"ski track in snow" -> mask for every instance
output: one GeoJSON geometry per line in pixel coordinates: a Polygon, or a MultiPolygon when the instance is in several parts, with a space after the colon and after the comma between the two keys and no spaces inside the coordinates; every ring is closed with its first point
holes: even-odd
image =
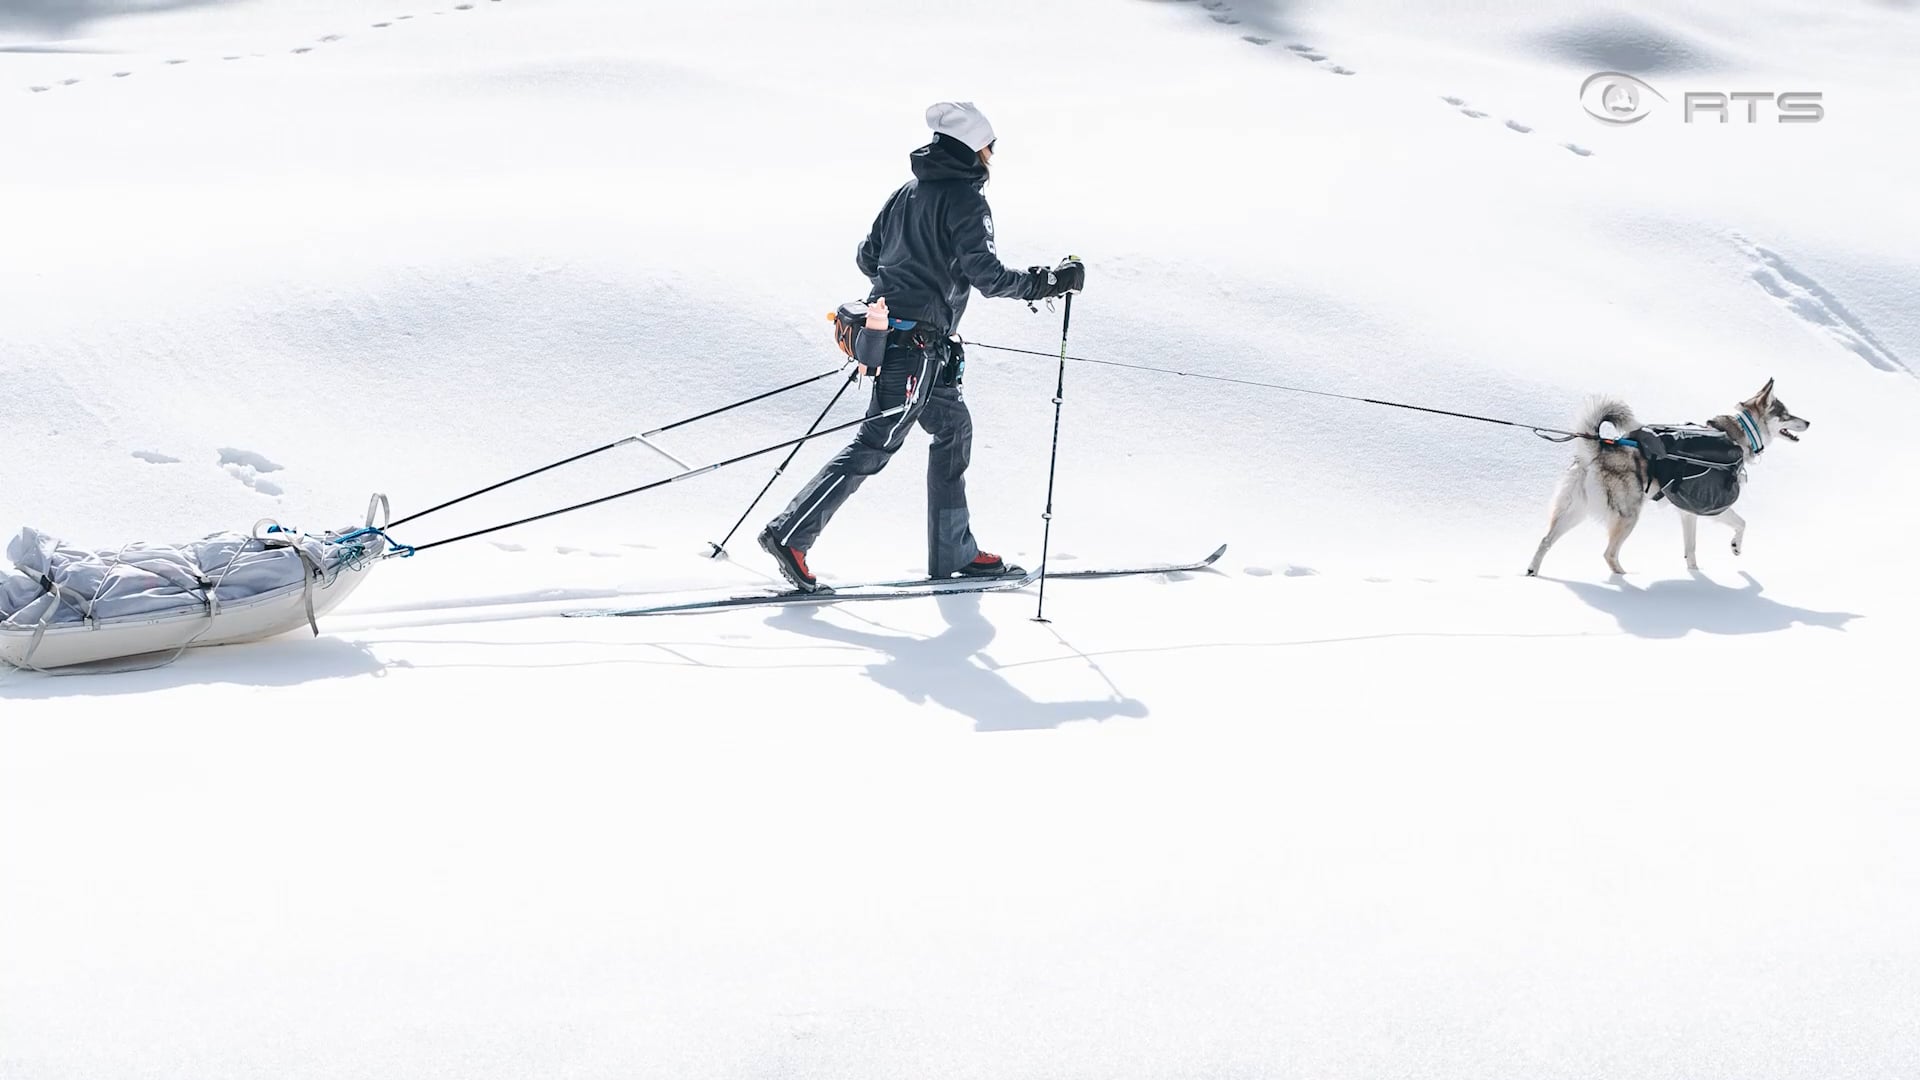
{"type": "Polygon", "coordinates": [[[1830,291],[1809,275],[1797,269],[1778,253],[1743,237],[1736,237],[1742,248],[1754,263],[1750,278],[1792,314],[1880,370],[1920,377],[1920,373],[1899,357],[1886,345],[1830,291]]]}
{"type": "MultiPolygon", "coordinates": [[[[313,52],[318,45],[338,43],[348,36],[343,33],[330,33],[321,36],[312,43],[293,47],[287,51],[291,55],[305,55],[313,52]]],[[[73,86],[84,80],[77,76],[61,80],[56,83],[33,84],[26,87],[29,92],[39,94],[54,90],[58,86],[73,86]]],[[[374,28],[388,28],[397,22],[415,19],[415,14],[401,14],[390,20],[370,24],[374,28]]],[[[218,58],[224,61],[234,61],[252,57],[256,58],[265,57],[265,53],[256,52],[249,54],[224,54],[218,58]]],[[[164,66],[176,66],[190,63],[192,58],[184,57],[170,57],[160,62],[164,66]]],[[[461,12],[473,10],[480,5],[474,3],[462,3],[453,6],[452,10],[461,12]]],[[[111,72],[113,78],[126,78],[136,73],[136,69],[111,72]]],[[[430,14],[439,15],[447,14],[445,10],[436,10],[430,14]]],[[[488,0],[492,3],[500,3],[504,0],[488,0]]]]}

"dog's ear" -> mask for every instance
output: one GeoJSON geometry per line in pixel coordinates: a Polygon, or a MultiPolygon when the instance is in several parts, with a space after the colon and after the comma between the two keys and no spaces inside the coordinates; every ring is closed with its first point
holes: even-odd
{"type": "Polygon", "coordinates": [[[1762,410],[1772,402],[1775,380],[1771,378],[1752,399],[1752,403],[1762,410]]]}

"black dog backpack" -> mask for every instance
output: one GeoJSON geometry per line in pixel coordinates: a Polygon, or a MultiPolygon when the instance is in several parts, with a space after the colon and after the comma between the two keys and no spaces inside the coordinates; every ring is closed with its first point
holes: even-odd
{"type": "Polygon", "coordinates": [[[1648,485],[1655,500],[1666,498],[1679,508],[1702,517],[1723,513],[1737,501],[1743,472],[1744,452],[1738,443],[1718,428],[1694,425],[1640,427],[1629,434],[1647,463],[1648,485]]]}

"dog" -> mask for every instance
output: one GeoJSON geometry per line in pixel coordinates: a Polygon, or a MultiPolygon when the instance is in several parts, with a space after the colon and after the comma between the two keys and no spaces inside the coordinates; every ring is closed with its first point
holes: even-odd
{"type": "Polygon", "coordinates": [[[1573,430],[1590,437],[1582,438],[1553,498],[1548,526],[1526,574],[1536,576],[1549,549],[1589,514],[1602,517],[1607,525],[1606,563],[1613,574],[1626,574],[1619,560],[1620,549],[1637,524],[1652,487],[1654,500],[1668,493],[1681,515],[1687,569],[1696,572],[1696,528],[1699,515],[1684,508],[1679,492],[1657,474],[1685,467],[1696,478],[1715,468],[1738,470],[1723,477],[1730,489],[1725,508],[1711,514],[1733,529],[1732,552],[1741,554],[1747,521],[1730,508],[1747,465],[1756,460],[1778,437],[1797,443],[1811,422],[1793,415],[1775,394],[1772,378],[1756,395],[1739,404],[1732,413],[1714,417],[1704,427],[1690,430],[1692,439],[1717,432],[1733,445],[1727,448],[1729,465],[1716,465],[1691,456],[1671,457],[1658,429],[1642,429],[1629,406],[1613,398],[1593,401],[1573,430]],[[1612,424],[1618,434],[1611,439],[1600,436],[1604,424],[1612,424]],[[1620,445],[1621,437],[1639,445],[1620,445]]]}

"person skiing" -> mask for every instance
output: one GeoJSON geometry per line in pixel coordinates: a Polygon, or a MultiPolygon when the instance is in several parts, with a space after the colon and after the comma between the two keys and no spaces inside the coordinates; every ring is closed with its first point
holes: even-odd
{"type": "Polygon", "coordinates": [[[972,420],[961,390],[964,359],[956,330],[972,288],[987,296],[1035,300],[1082,290],[1085,269],[1077,259],[1015,271],[1002,264],[996,252],[991,211],[983,193],[997,140],[990,122],[972,102],[936,102],[925,113],[934,138],[909,156],[913,178],[889,196],[856,252],[856,266],[869,280],[869,326],[887,326],[883,358],[877,373],[862,363],[861,373],[875,375],[867,417],[853,441],[821,469],[758,536],[788,581],[801,591],[823,591],[805,556],[835,513],[867,478],[882,471],[916,422],[929,433],[927,568],[930,577],[1018,575],[1024,571],[979,548],[971,530],[964,475],[970,461],[972,420]],[[880,415],[905,405],[898,415],[880,415]]]}

